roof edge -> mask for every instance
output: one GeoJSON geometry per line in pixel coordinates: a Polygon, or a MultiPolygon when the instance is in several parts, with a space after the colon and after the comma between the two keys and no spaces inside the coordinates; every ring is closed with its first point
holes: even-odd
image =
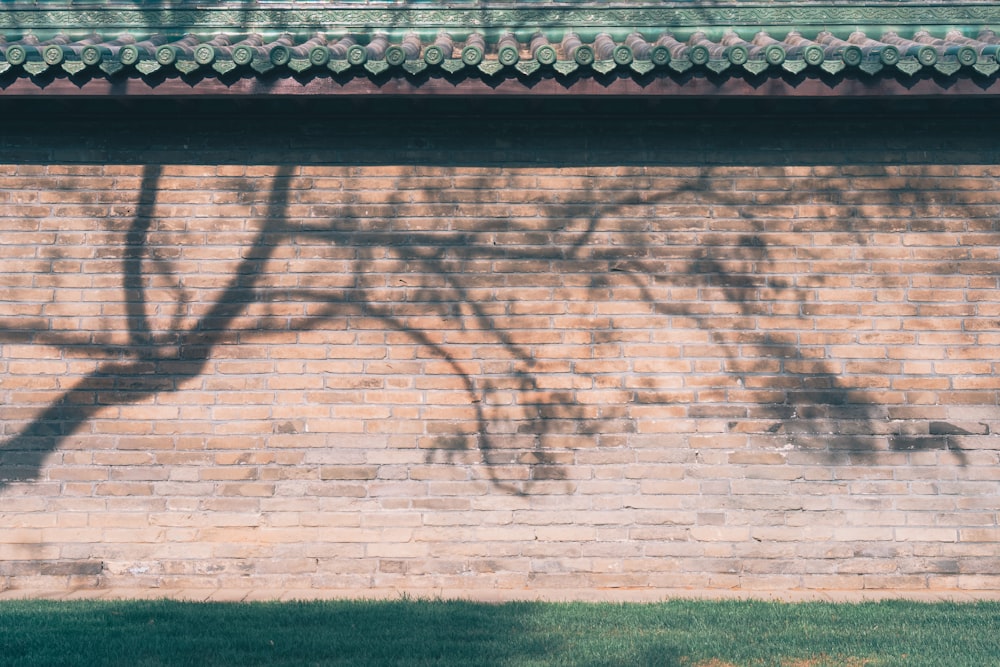
{"type": "Polygon", "coordinates": [[[891,29],[901,33],[934,28],[970,29],[1000,23],[1000,4],[979,0],[953,0],[946,2],[883,2],[863,4],[836,1],[814,2],[799,0],[742,3],[695,0],[688,2],[658,2],[552,3],[493,3],[467,2],[404,4],[381,2],[331,2],[319,1],[294,3],[217,3],[210,6],[184,2],[105,3],[84,4],[61,1],[33,3],[3,2],[0,6],[0,29],[24,32],[107,30],[216,32],[229,30],[298,31],[369,28],[486,30],[492,28],[576,28],[690,29],[716,33],[741,27],[810,31],[847,27],[854,29],[891,29]]]}

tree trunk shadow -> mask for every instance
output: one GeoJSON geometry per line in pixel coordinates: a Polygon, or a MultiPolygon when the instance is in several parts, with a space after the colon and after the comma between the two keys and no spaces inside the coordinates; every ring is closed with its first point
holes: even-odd
{"type": "MultiPolygon", "coordinates": [[[[129,344],[117,351],[124,361],[104,362],[63,394],[0,449],[0,488],[8,483],[36,479],[47,457],[105,406],[137,403],[155,394],[177,391],[187,379],[196,377],[204,371],[214,347],[227,332],[228,327],[253,297],[257,286],[264,276],[263,267],[277,246],[272,241],[282,233],[288,190],[275,188],[264,225],[247,251],[222,294],[205,315],[190,329],[170,331],[163,335],[152,331],[146,311],[146,238],[150,228],[162,167],[148,164],[144,169],[138,208],[128,230],[122,263],[122,271],[129,331],[129,344]]],[[[277,169],[275,180],[287,179],[295,167],[283,166],[277,169]]]]}

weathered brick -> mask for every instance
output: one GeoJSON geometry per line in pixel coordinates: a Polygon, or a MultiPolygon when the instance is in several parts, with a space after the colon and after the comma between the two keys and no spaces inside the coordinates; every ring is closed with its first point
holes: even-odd
{"type": "MultiPolygon", "coordinates": [[[[44,481],[1,484],[3,542],[0,564],[26,561],[28,549],[50,549],[44,559],[114,560],[114,572],[63,573],[137,585],[277,585],[479,589],[534,586],[714,586],[746,589],[997,587],[990,499],[996,495],[997,345],[995,169],[984,160],[933,165],[933,147],[911,164],[896,150],[888,167],[883,136],[872,123],[855,127],[868,144],[810,155],[809,166],[778,164],[752,146],[784,141],[774,128],[737,146],[703,134],[649,133],[650,150],[616,165],[615,130],[596,133],[587,152],[539,139],[557,159],[505,167],[450,157],[432,143],[400,159],[331,159],[320,147],[290,161],[288,128],[264,137],[249,163],[214,166],[212,137],[187,151],[188,159],[144,168],[140,156],[97,131],[86,163],[0,167],[0,329],[0,399],[7,449],[0,450],[0,472],[44,481]],[[139,206],[155,204],[130,276],[123,276],[139,206]],[[118,563],[152,561],[162,557],[159,580],[118,563]],[[155,191],[142,192],[144,169],[160,169],[155,191]],[[670,145],[670,163],[651,158],[659,144],[670,145]]],[[[894,140],[917,149],[916,132],[894,140]]],[[[374,130],[361,121],[357,146],[374,130]]]]}

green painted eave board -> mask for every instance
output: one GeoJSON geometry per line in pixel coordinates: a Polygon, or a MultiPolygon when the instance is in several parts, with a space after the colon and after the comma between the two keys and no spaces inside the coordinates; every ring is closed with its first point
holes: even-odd
{"type": "Polygon", "coordinates": [[[859,30],[871,33],[894,31],[906,37],[919,30],[959,29],[969,31],[1000,24],[1000,3],[979,1],[858,3],[796,0],[765,2],[658,2],[637,0],[602,2],[531,2],[503,3],[456,0],[452,2],[327,2],[320,0],[292,2],[69,2],[65,0],[39,0],[27,2],[0,1],[0,32],[7,34],[31,32],[41,37],[59,32],[75,36],[91,31],[129,31],[135,34],[159,32],[172,33],[259,32],[266,35],[281,32],[305,33],[379,29],[398,34],[413,31],[426,35],[442,29],[461,34],[476,31],[488,33],[510,30],[520,33],[574,28],[585,39],[603,31],[623,35],[633,30],[654,31],[669,30],[683,36],[702,29],[713,39],[730,30],[749,35],[761,30],[783,34],[794,29],[808,36],[824,30],[859,30]]]}

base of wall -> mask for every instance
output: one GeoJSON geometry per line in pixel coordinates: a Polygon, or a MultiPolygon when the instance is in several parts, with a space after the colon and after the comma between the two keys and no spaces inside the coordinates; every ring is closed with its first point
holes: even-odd
{"type": "Polygon", "coordinates": [[[162,599],[197,602],[244,602],[334,600],[463,600],[492,603],[523,601],[554,602],[577,602],[652,603],[675,599],[708,600],[759,600],[791,603],[810,602],[855,603],[885,600],[905,600],[932,603],[1000,600],[1000,590],[940,589],[910,590],[905,589],[749,590],[682,588],[596,589],[507,589],[485,590],[449,589],[293,589],[267,588],[243,589],[215,588],[33,588],[22,589],[16,588],[0,591],[0,601],[25,599],[74,600],[129,600],[162,599]]]}

